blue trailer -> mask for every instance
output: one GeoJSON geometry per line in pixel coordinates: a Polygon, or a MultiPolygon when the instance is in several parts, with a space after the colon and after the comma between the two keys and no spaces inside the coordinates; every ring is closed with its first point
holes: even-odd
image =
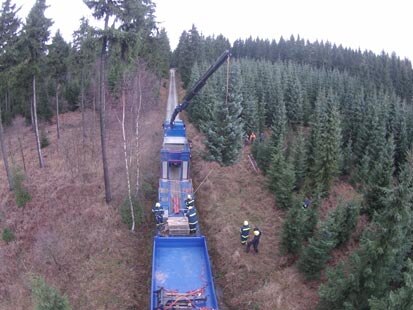
{"type": "MultiPolygon", "coordinates": [[[[176,106],[171,116],[163,124],[164,135],[161,153],[160,173],[157,209],[152,211],[157,214],[157,233],[154,238],[153,247],[151,296],[151,310],[191,310],[195,309],[204,310],[219,310],[205,237],[201,234],[197,220],[196,203],[185,203],[185,199],[194,199],[194,194],[190,172],[191,147],[186,135],[186,127],[182,120],[176,119],[177,115],[187,107],[191,100],[200,90],[208,79],[223,63],[230,55],[229,51],[225,51],[200,79],[184,98],[182,103],[176,106]],[[163,216],[159,217],[158,212],[162,212],[163,216]]],[[[174,71],[171,70],[171,85],[174,78],[174,71]]],[[[177,95],[171,96],[171,89],[175,88],[170,86],[170,98],[177,95]]]]}
{"type": "Polygon", "coordinates": [[[170,237],[166,238],[157,236],[154,239],[152,268],[151,309],[218,309],[218,306],[207,248],[206,241],[204,236],[192,237],[170,237]]]}

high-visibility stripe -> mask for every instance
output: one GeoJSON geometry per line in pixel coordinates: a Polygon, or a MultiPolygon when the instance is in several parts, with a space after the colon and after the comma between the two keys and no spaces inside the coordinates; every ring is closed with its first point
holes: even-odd
{"type": "Polygon", "coordinates": [[[188,215],[191,217],[198,215],[195,213],[193,213],[188,215]]]}
{"type": "Polygon", "coordinates": [[[194,221],[196,222],[189,222],[190,225],[194,225],[198,223],[198,221],[194,221]]]}
{"type": "Polygon", "coordinates": [[[242,231],[250,231],[250,228],[242,228],[242,231]]]}
{"type": "Polygon", "coordinates": [[[242,235],[241,238],[244,239],[248,239],[248,236],[246,236],[242,235]]]}

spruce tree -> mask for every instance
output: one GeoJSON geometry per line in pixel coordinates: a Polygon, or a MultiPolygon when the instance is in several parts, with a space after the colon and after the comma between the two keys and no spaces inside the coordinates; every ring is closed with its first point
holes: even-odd
{"type": "Polygon", "coordinates": [[[285,81],[284,96],[283,96],[285,103],[287,118],[289,123],[294,124],[298,124],[302,122],[303,118],[303,100],[302,89],[301,84],[297,76],[296,71],[296,67],[290,63],[287,71],[285,77],[284,75],[285,81]]]}
{"type": "Polygon", "coordinates": [[[302,244],[306,239],[312,232],[306,231],[308,222],[306,221],[309,219],[307,210],[306,210],[301,207],[301,201],[296,200],[295,202],[293,199],[293,203],[291,207],[288,211],[287,216],[283,224],[281,236],[281,240],[280,244],[281,254],[286,254],[299,255],[301,252],[302,244]]]}
{"type": "Polygon", "coordinates": [[[404,310],[413,309],[413,263],[409,258],[407,264],[407,270],[403,273],[404,281],[404,285],[397,289],[390,292],[387,296],[380,298],[373,297],[369,301],[369,305],[371,310],[404,310]]]}
{"type": "Polygon", "coordinates": [[[295,176],[295,186],[296,190],[300,190],[303,185],[305,181],[306,174],[307,168],[307,163],[305,139],[303,130],[300,129],[298,132],[296,137],[293,143],[291,155],[291,161],[293,165],[295,176]]]}
{"type": "Polygon", "coordinates": [[[336,100],[330,90],[327,96],[326,102],[325,121],[324,126],[322,126],[318,155],[320,155],[316,158],[315,167],[316,171],[315,175],[317,183],[321,185],[323,192],[328,193],[333,181],[334,177],[338,175],[341,152],[341,131],[340,122],[336,100]]]}
{"type": "Polygon", "coordinates": [[[291,207],[292,201],[292,192],[294,187],[294,183],[295,179],[294,172],[290,164],[286,159],[283,153],[282,148],[282,140],[280,140],[273,148],[271,159],[270,166],[268,173],[268,181],[270,190],[274,192],[276,199],[277,205],[281,208],[287,208],[291,207]]]}
{"type": "Polygon", "coordinates": [[[213,160],[216,160],[223,165],[230,165],[239,160],[243,143],[242,139],[243,135],[243,125],[240,117],[242,112],[242,81],[240,73],[240,68],[238,63],[231,64],[231,70],[228,82],[228,93],[225,85],[223,88],[221,84],[221,95],[215,108],[213,117],[210,122],[206,123],[203,127],[207,140],[206,145],[213,160]]]}
{"type": "Polygon", "coordinates": [[[239,63],[235,62],[231,66],[230,74],[228,84],[228,90],[223,86],[222,111],[218,106],[217,113],[223,113],[223,122],[222,133],[225,138],[224,147],[222,151],[222,161],[224,165],[230,165],[239,160],[243,143],[243,124],[240,117],[242,113],[242,77],[239,63]]]}

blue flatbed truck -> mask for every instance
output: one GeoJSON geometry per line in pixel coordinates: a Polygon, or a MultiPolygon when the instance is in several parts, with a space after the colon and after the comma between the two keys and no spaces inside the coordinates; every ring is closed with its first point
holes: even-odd
{"type": "MultiPolygon", "coordinates": [[[[199,225],[196,223],[196,231],[190,230],[189,226],[194,224],[192,214],[187,212],[185,200],[189,194],[192,198],[194,193],[190,176],[190,144],[186,136],[186,127],[182,120],[175,120],[178,114],[188,106],[191,100],[200,90],[204,85],[207,79],[230,57],[230,51],[225,51],[197,82],[184,98],[181,104],[177,105],[170,116],[170,120],[166,120],[163,125],[164,136],[161,152],[161,168],[158,193],[158,202],[163,211],[162,221],[154,238],[153,249],[151,295],[151,310],[219,310],[207,247],[206,239],[200,232],[199,225]],[[192,222],[190,224],[186,215],[191,216],[192,222]]],[[[171,71],[171,82],[174,78],[174,71],[171,71]]]]}
{"type": "Polygon", "coordinates": [[[151,309],[218,309],[218,305],[205,237],[204,236],[188,237],[160,237],[158,236],[154,238],[152,269],[152,284],[151,309]],[[164,308],[158,308],[160,304],[164,308]]]}

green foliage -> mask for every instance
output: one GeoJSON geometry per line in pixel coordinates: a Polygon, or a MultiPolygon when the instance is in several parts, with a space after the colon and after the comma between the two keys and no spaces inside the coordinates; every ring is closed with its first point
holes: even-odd
{"type": "Polygon", "coordinates": [[[11,229],[7,228],[6,227],[3,231],[2,235],[2,239],[8,244],[8,243],[13,241],[14,239],[15,241],[15,236],[13,231],[11,229]]]}
{"type": "Polygon", "coordinates": [[[291,207],[292,201],[292,191],[294,187],[294,183],[295,179],[294,172],[291,166],[285,158],[281,148],[282,144],[281,140],[275,147],[273,152],[269,170],[268,173],[268,179],[269,187],[275,194],[276,198],[277,206],[281,208],[287,208],[291,207]]]}
{"type": "Polygon", "coordinates": [[[49,144],[50,146],[50,142],[47,135],[45,130],[43,129],[41,129],[40,134],[40,142],[41,148],[44,148],[48,146],[49,144]]]}
{"type": "Polygon", "coordinates": [[[211,159],[218,161],[221,165],[230,165],[239,160],[243,144],[242,138],[243,134],[242,130],[243,126],[240,116],[242,111],[241,101],[243,100],[241,91],[242,83],[240,68],[240,64],[235,63],[231,67],[231,71],[229,76],[228,91],[223,86],[221,91],[222,97],[217,103],[213,118],[202,128],[205,132],[207,139],[206,144],[211,159]]]}
{"type": "Polygon", "coordinates": [[[23,173],[18,168],[14,168],[12,171],[14,192],[17,206],[20,207],[25,207],[26,203],[30,201],[31,201],[31,196],[25,187],[23,183],[23,182],[25,178],[23,173]]]}
{"type": "Polygon", "coordinates": [[[296,138],[293,142],[291,149],[290,162],[292,162],[294,168],[295,180],[294,184],[297,191],[301,189],[304,184],[307,171],[307,160],[304,134],[301,129],[297,134],[296,138]]]}
{"type": "Polygon", "coordinates": [[[280,247],[282,254],[291,254],[296,255],[300,254],[302,246],[302,242],[304,241],[304,233],[305,210],[303,210],[300,203],[297,200],[289,210],[286,218],[283,224],[280,247]]]}
{"type": "Polygon", "coordinates": [[[391,284],[401,282],[402,275],[401,271],[406,267],[406,261],[413,248],[413,235],[412,228],[413,217],[411,205],[413,197],[413,154],[409,153],[407,161],[400,173],[398,185],[394,186],[388,193],[384,208],[375,213],[372,222],[363,234],[359,249],[351,255],[348,262],[328,272],[328,281],[320,287],[320,309],[368,309],[370,300],[373,306],[383,305],[383,300],[390,292],[391,284]]]}
{"type": "Polygon", "coordinates": [[[252,146],[251,151],[259,167],[266,175],[270,166],[271,159],[271,155],[273,150],[273,145],[272,147],[271,141],[267,140],[262,142],[256,140],[252,146]]]}
{"type": "Polygon", "coordinates": [[[412,260],[408,259],[406,272],[404,272],[404,285],[401,287],[393,291],[391,291],[389,295],[381,298],[374,297],[369,300],[369,305],[371,310],[406,310],[413,309],[413,265],[412,260]]]}
{"type": "Polygon", "coordinates": [[[48,285],[45,281],[42,276],[33,276],[31,280],[31,286],[32,294],[34,298],[35,302],[35,310],[70,310],[71,308],[67,297],[62,295],[54,288],[48,285]]]}
{"type": "MultiPolygon", "coordinates": [[[[122,220],[123,223],[130,227],[132,226],[132,218],[129,199],[127,198],[126,197],[120,207],[120,213],[122,220]]],[[[143,209],[141,204],[136,198],[132,197],[132,202],[134,213],[135,220],[136,224],[138,224],[142,223],[143,217],[143,209]]]]}
{"type": "Polygon", "coordinates": [[[315,159],[315,176],[317,184],[321,185],[321,187],[324,193],[328,193],[333,181],[334,177],[338,175],[341,152],[341,131],[340,122],[337,105],[331,91],[330,91],[327,96],[325,103],[324,103],[322,98],[321,104],[325,104],[325,109],[321,119],[324,120],[319,137],[321,139],[316,142],[318,149],[317,153],[318,155],[315,159]]]}
{"type": "Polygon", "coordinates": [[[304,249],[303,254],[300,259],[298,263],[298,267],[301,272],[305,274],[306,278],[311,280],[314,279],[318,279],[320,274],[320,270],[324,268],[325,265],[329,258],[329,253],[334,247],[333,235],[329,231],[325,230],[320,233],[317,237],[310,238],[308,246],[304,249]]]}
{"type": "Polygon", "coordinates": [[[69,111],[74,111],[78,109],[80,104],[79,99],[81,90],[78,81],[74,80],[68,82],[65,86],[63,95],[67,102],[69,106],[69,111]]]}
{"type": "Polygon", "coordinates": [[[310,238],[308,246],[304,250],[299,262],[299,270],[304,273],[308,279],[315,279],[319,277],[321,271],[330,257],[330,253],[334,248],[347,241],[357,222],[359,210],[358,205],[352,201],[345,204],[339,204],[335,210],[330,213],[326,221],[321,224],[318,232],[314,237],[310,238]]]}

